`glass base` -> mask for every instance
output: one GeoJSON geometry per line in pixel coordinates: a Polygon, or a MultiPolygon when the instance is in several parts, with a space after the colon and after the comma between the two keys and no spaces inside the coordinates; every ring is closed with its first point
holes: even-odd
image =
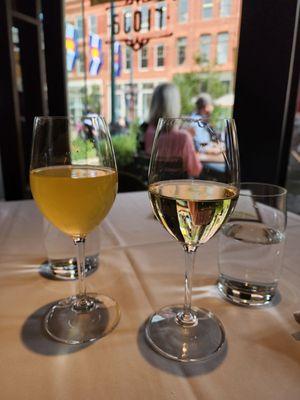
{"type": "Polygon", "coordinates": [[[225,333],[222,324],[216,316],[208,310],[192,307],[193,320],[196,321],[191,325],[185,326],[179,322],[178,317],[183,310],[181,305],[173,305],[162,308],[158,312],[151,315],[146,324],[145,332],[147,340],[153,349],[165,357],[182,362],[187,362],[204,361],[220,351],[225,342],[225,333]]]}
{"type": "MultiPolygon", "coordinates": [[[[49,260],[42,264],[40,268],[40,272],[44,277],[52,279],[65,280],[74,280],[78,278],[77,262],[76,258],[66,258],[68,259],[53,260],[49,260]]],[[[85,259],[85,276],[91,275],[92,273],[96,271],[98,267],[99,258],[98,254],[93,256],[87,256],[85,259]]]]}
{"type": "Polygon", "coordinates": [[[58,301],[48,312],[45,317],[44,324],[45,330],[51,337],[57,341],[68,344],[79,344],[94,341],[104,336],[113,330],[119,321],[120,317],[120,310],[117,302],[113,299],[104,295],[100,295],[95,293],[87,293],[88,308],[79,310],[78,305],[79,298],[74,296],[58,301]]]}
{"type": "Polygon", "coordinates": [[[217,284],[219,291],[223,297],[231,302],[239,305],[248,306],[262,306],[270,304],[276,292],[277,286],[277,282],[270,284],[261,284],[248,282],[244,282],[236,280],[231,279],[220,274],[217,284]]]}

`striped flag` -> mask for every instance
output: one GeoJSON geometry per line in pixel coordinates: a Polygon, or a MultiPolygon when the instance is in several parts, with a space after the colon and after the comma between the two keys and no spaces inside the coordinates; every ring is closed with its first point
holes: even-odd
{"type": "Polygon", "coordinates": [[[66,54],[67,70],[68,72],[72,72],[75,66],[76,60],[78,56],[78,36],[77,29],[72,24],[68,23],[66,23],[66,54]]]}
{"type": "Polygon", "coordinates": [[[114,72],[116,77],[118,77],[121,75],[122,67],[122,58],[121,45],[117,40],[114,44],[114,72]]]}
{"type": "Polygon", "coordinates": [[[102,41],[98,35],[96,34],[90,34],[89,37],[90,56],[89,73],[94,76],[98,75],[100,69],[103,63],[102,50],[102,41]]]}

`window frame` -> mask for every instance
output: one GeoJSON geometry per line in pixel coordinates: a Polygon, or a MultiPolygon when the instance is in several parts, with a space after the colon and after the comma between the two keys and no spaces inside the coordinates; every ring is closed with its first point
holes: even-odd
{"type": "Polygon", "coordinates": [[[202,0],[201,14],[201,18],[205,20],[208,20],[213,18],[214,6],[213,0],[202,0]],[[210,11],[210,15],[206,16],[204,11],[209,9],[210,11]]]}
{"type": "Polygon", "coordinates": [[[217,35],[216,57],[216,64],[220,66],[222,65],[226,65],[228,63],[229,59],[230,36],[229,32],[224,32],[226,31],[222,32],[219,32],[217,35]],[[221,46],[224,46],[225,43],[226,49],[226,60],[220,59],[221,56],[220,53],[223,53],[225,54],[225,50],[224,52],[222,52],[221,46]],[[226,34],[226,36],[227,40],[221,40],[222,34],[224,38],[226,34]]]}
{"type": "Polygon", "coordinates": [[[154,10],[155,10],[154,25],[156,31],[157,30],[164,30],[166,29],[167,21],[167,2],[164,0],[163,1],[159,1],[158,0],[157,5],[154,10]],[[162,16],[162,25],[160,28],[160,12],[159,14],[156,10],[159,8],[159,9],[163,9],[162,16]]]}
{"type": "Polygon", "coordinates": [[[92,34],[98,34],[98,19],[97,15],[91,14],[88,16],[89,24],[89,33],[92,34]]]}
{"type": "Polygon", "coordinates": [[[83,19],[82,15],[79,15],[75,16],[75,27],[77,30],[78,40],[83,40],[84,33],[83,30],[83,19]],[[81,21],[81,23],[78,22],[81,21]],[[80,25],[80,30],[79,28],[80,25]]]}
{"type": "Polygon", "coordinates": [[[179,1],[178,8],[178,12],[177,16],[178,22],[179,24],[183,24],[188,22],[189,14],[189,4],[188,0],[177,0],[179,1]],[[181,13],[181,8],[184,8],[184,13],[181,13]]]}
{"type": "Polygon", "coordinates": [[[232,12],[232,0],[220,0],[219,9],[219,16],[222,18],[230,17],[232,12]]]}
{"type": "Polygon", "coordinates": [[[155,69],[157,69],[161,70],[165,68],[165,59],[166,61],[165,54],[165,45],[162,43],[158,44],[154,47],[154,51],[155,57],[154,55],[155,63],[155,69]],[[158,60],[159,58],[158,53],[158,49],[161,48],[163,49],[163,65],[158,65],[158,60]]]}
{"type": "Polygon", "coordinates": [[[187,59],[187,51],[186,53],[187,47],[187,37],[179,37],[178,39],[177,37],[176,50],[176,56],[177,66],[183,66],[185,63],[187,59]],[[181,63],[180,60],[180,48],[184,48],[184,59],[181,63]],[[184,42],[184,46],[180,45],[180,41],[184,42]]]}
{"type": "Polygon", "coordinates": [[[126,45],[125,47],[124,56],[124,71],[129,72],[131,70],[132,66],[132,51],[131,47],[130,47],[126,45]],[[127,67],[127,62],[128,62],[128,60],[130,65],[128,69],[127,67]]]}
{"type": "Polygon", "coordinates": [[[139,50],[138,57],[138,69],[142,71],[148,70],[149,66],[149,47],[146,45],[139,50]],[[146,61],[146,65],[144,66],[143,67],[143,62],[146,61]],[[143,53],[143,51],[146,51],[146,58],[145,55],[143,53]]]}
{"type": "Polygon", "coordinates": [[[200,35],[200,44],[199,48],[200,54],[200,64],[207,64],[211,62],[212,50],[212,34],[206,34],[204,33],[200,35]],[[202,52],[202,46],[205,45],[209,45],[208,58],[206,59],[201,60],[202,52]],[[209,38],[209,43],[204,43],[204,38],[209,38]]]}

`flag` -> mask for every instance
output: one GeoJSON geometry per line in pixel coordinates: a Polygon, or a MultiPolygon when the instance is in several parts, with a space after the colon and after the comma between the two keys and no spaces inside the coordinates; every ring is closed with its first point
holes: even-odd
{"type": "Polygon", "coordinates": [[[119,77],[121,75],[122,67],[122,60],[121,45],[120,43],[116,41],[114,44],[114,69],[115,77],[119,77]]]}
{"type": "Polygon", "coordinates": [[[72,24],[68,23],[66,25],[66,54],[67,70],[68,72],[72,72],[75,66],[76,60],[78,56],[78,36],[77,29],[72,24]]]}
{"type": "Polygon", "coordinates": [[[94,76],[98,75],[100,69],[103,63],[102,50],[102,41],[98,35],[96,34],[90,34],[89,37],[90,56],[89,73],[94,76]]]}

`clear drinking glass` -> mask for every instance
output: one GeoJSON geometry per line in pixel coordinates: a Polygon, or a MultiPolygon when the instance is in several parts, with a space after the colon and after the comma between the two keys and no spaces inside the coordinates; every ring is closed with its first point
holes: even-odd
{"type": "Polygon", "coordinates": [[[100,117],[85,118],[82,125],[75,125],[68,117],[36,117],[34,123],[34,132],[30,172],[30,185],[33,196],[41,212],[56,227],[71,237],[77,248],[78,282],[78,291],[77,295],[58,301],[45,316],[44,325],[46,330],[51,337],[61,342],[72,344],[77,344],[95,340],[111,331],[117,324],[120,316],[119,307],[116,301],[107,296],[95,293],[86,293],[85,282],[85,243],[86,235],[90,232],[102,221],[109,211],[114,201],[117,191],[117,171],[114,153],[108,128],[104,119],[100,117]]]}
{"type": "MultiPolygon", "coordinates": [[[[78,273],[76,253],[76,249],[69,237],[50,223],[45,217],[44,220],[44,244],[47,255],[47,260],[40,266],[40,271],[43,276],[50,279],[65,280],[73,280],[78,278],[78,273]]],[[[98,227],[91,232],[87,234],[85,249],[85,274],[86,276],[90,275],[96,271],[98,267],[100,258],[99,257],[100,233],[98,227]]]]}
{"type": "Polygon", "coordinates": [[[221,294],[230,301],[239,305],[254,306],[262,306],[271,302],[276,292],[281,270],[284,249],[286,221],[286,189],[272,184],[251,183],[240,183],[240,195],[235,209],[226,223],[222,228],[219,238],[219,272],[218,287],[221,294]]]}
{"type": "Polygon", "coordinates": [[[169,358],[185,362],[206,359],[221,349],[225,341],[225,334],[221,323],[211,311],[191,306],[192,280],[195,253],[199,245],[205,243],[216,234],[234,208],[239,192],[239,162],[238,147],[235,124],[232,119],[221,120],[214,128],[206,119],[184,118],[160,118],[156,131],[149,168],[149,196],[155,216],[174,239],[181,243],[185,252],[186,262],[184,280],[184,304],[164,307],[150,316],[146,324],[146,337],[152,347],[161,354],[169,358]],[[203,142],[207,146],[206,163],[201,164],[200,156],[195,154],[192,138],[196,128],[198,137],[203,134],[203,142]]]}

